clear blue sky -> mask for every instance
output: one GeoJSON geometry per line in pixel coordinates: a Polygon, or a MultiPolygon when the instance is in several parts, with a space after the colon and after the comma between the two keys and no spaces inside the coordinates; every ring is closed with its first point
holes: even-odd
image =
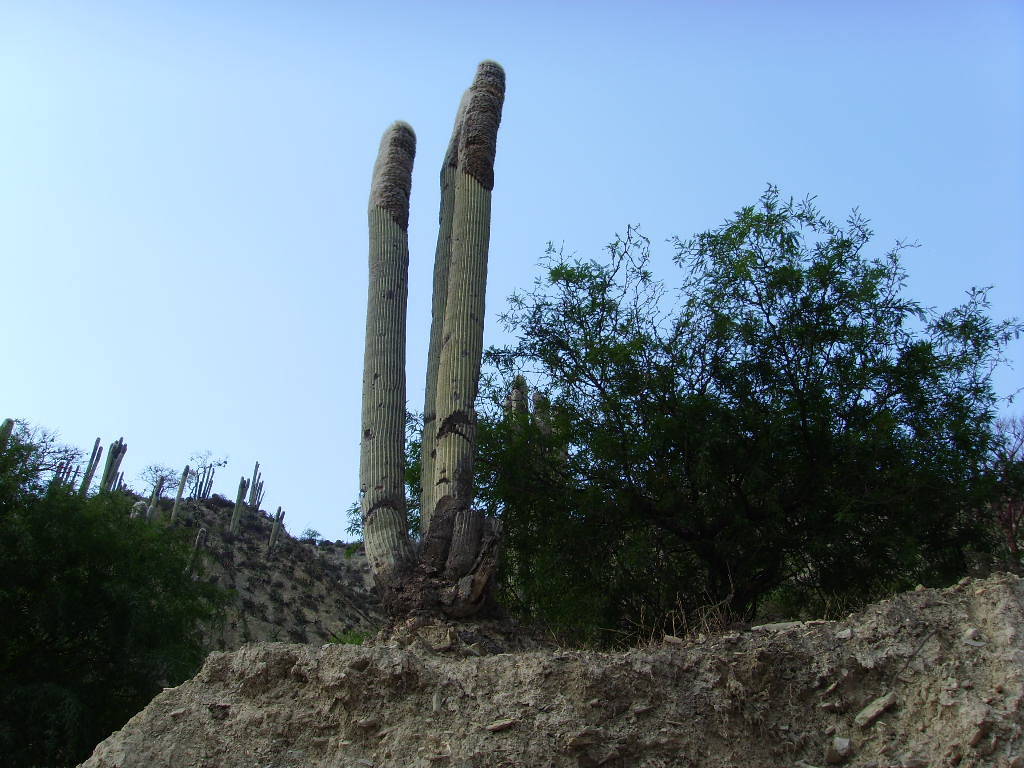
{"type": "MultiPolygon", "coordinates": [[[[130,446],[123,465],[130,482],[150,462],[182,467],[192,453],[207,449],[230,458],[214,489],[229,496],[257,458],[263,463],[268,510],[283,504],[293,533],[311,525],[330,538],[344,537],[344,510],[357,496],[359,404],[367,262],[366,205],[371,170],[381,132],[395,118],[410,121],[419,136],[412,200],[408,371],[410,406],[421,409],[438,199],[437,176],[456,107],[479,59],[494,58],[506,66],[508,89],[497,155],[486,342],[501,341],[495,319],[513,289],[529,285],[547,240],[593,257],[628,223],[640,223],[665,258],[671,253],[665,239],[713,227],[774,181],[788,195],[816,194],[823,212],[839,220],[855,205],[873,220],[879,254],[900,237],[922,243],[907,255],[911,295],[928,305],[948,309],[973,285],[991,285],[994,316],[1024,315],[1024,4],[1017,2],[324,2],[56,2],[7,0],[0,7],[0,358],[0,413],[47,426],[82,448],[123,435],[130,446]]],[[[1003,395],[1023,385],[1024,345],[1012,348],[1018,366],[996,378],[1003,395]]]]}

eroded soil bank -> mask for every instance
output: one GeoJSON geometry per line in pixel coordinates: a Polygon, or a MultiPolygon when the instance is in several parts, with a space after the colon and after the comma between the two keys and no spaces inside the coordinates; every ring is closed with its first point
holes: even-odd
{"type": "Polygon", "coordinates": [[[362,646],[257,643],[230,653],[212,653],[196,678],[158,695],[145,710],[96,748],[87,768],[170,767],[321,768],[405,766],[711,766],[1008,766],[1024,768],[1024,585],[1016,576],[998,575],[982,580],[966,580],[947,590],[920,589],[874,605],[844,621],[768,625],[746,632],[683,640],[671,638],[656,646],[619,653],[560,650],[514,650],[486,633],[434,624],[407,630],[362,646]]]}

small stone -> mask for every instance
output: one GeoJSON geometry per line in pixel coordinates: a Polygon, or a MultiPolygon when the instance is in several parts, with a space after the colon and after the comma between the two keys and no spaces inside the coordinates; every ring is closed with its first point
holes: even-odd
{"type": "Polygon", "coordinates": [[[826,763],[834,765],[842,763],[849,758],[853,750],[850,738],[836,737],[832,739],[826,751],[825,759],[826,763]]]}
{"type": "Polygon", "coordinates": [[[835,638],[842,640],[849,640],[852,636],[852,629],[848,628],[845,628],[835,633],[835,638]]]}
{"type": "Polygon", "coordinates": [[[213,703],[215,704],[210,704],[208,708],[211,716],[214,720],[223,720],[227,718],[230,710],[230,704],[224,703],[213,703]]]}
{"type": "Polygon", "coordinates": [[[519,721],[515,719],[499,719],[485,726],[485,730],[493,733],[503,731],[513,727],[519,721]]]}
{"type": "Polygon", "coordinates": [[[929,762],[924,758],[912,753],[908,753],[902,757],[900,764],[902,768],[929,768],[929,762]]]}
{"type": "Polygon", "coordinates": [[[974,647],[981,647],[986,645],[987,643],[981,639],[982,637],[981,631],[974,627],[968,627],[963,634],[963,642],[974,647]]]}
{"type": "Polygon", "coordinates": [[[173,718],[177,718],[187,713],[187,708],[179,708],[181,709],[176,709],[169,712],[169,717],[173,718]]]}
{"type": "Polygon", "coordinates": [[[663,642],[667,644],[680,645],[684,644],[683,640],[677,636],[666,634],[663,638],[663,642]]]}
{"type": "Polygon", "coordinates": [[[363,718],[356,721],[356,726],[362,729],[371,729],[377,726],[379,721],[374,716],[368,716],[370,717],[363,718]]]}
{"type": "Polygon", "coordinates": [[[803,622],[795,621],[789,622],[782,622],[765,624],[752,627],[752,631],[763,631],[780,632],[802,626],[803,622]]]}
{"type": "Polygon", "coordinates": [[[922,584],[919,584],[915,587],[914,591],[923,591],[927,588],[922,584]]]}
{"type": "Polygon", "coordinates": [[[861,728],[865,728],[873,722],[896,703],[896,697],[894,692],[890,692],[874,700],[861,710],[856,716],[854,721],[857,726],[861,728]]]}

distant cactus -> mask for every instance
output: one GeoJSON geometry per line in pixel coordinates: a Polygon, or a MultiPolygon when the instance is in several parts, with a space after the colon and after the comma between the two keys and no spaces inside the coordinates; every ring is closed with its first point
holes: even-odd
{"type": "Polygon", "coordinates": [[[200,501],[204,500],[209,497],[212,487],[216,467],[212,464],[206,466],[198,476],[193,491],[193,499],[200,501]]]}
{"type": "Polygon", "coordinates": [[[283,522],[285,514],[280,505],[275,516],[267,550],[268,554],[275,548],[283,522]]]}
{"type": "Polygon", "coordinates": [[[86,496],[87,494],[96,469],[103,452],[103,448],[99,436],[95,441],[85,473],[79,491],[82,496],[86,496]]]}
{"type": "Polygon", "coordinates": [[[185,570],[186,574],[191,574],[193,571],[198,558],[198,554],[200,550],[206,543],[208,535],[206,527],[201,527],[197,533],[185,570]]]}
{"type": "Polygon", "coordinates": [[[241,516],[245,503],[244,499],[250,485],[250,481],[243,477],[240,480],[237,496],[229,526],[229,532],[233,535],[237,534],[239,529],[241,516]]]}
{"type": "Polygon", "coordinates": [[[157,517],[159,510],[159,503],[164,485],[166,481],[166,477],[160,476],[157,479],[153,489],[149,506],[146,515],[148,520],[153,521],[157,517]]]}
{"type": "Polygon", "coordinates": [[[250,482],[249,498],[248,505],[255,510],[259,510],[263,497],[263,482],[259,470],[259,462],[257,461],[254,468],[253,475],[250,482]]]}
{"type": "Polygon", "coordinates": [[[176,521],[184,489],[188,480],[190,469],[189,465],[186,465],[182,473],[180,478],[176,495],[170,518],[170,522],[173,523],[176,521]]]}
{"type": "Polygon", "coordinates": [[[100,485],[100,492],[110,492],[119,488],[122,484],[118,474],[121,462],[127,450],[127,446],[124,442],[122,437],[110,445],[107,452],[107,458],[100,485]]]}

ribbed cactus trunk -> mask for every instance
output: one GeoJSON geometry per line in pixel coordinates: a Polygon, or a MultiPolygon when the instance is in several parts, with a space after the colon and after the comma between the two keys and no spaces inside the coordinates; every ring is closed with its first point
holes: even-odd
{"type": "Polygon", "coordinates": [[[484,537],[483,513],[473,508],[473,463],[476,446],[476,423],[475,404],[481,365],[494,158],[504,96],[505,81],[503,69],[493,62],[482,62],[466,99],[458,135],[458,162],[454,198],[451,253],[441,346],[438,364],[433,473],[434,499],[423,547],[423,559],[431,568],[442,569],[448,579],[458,579],[468,574],[479,556],[484,537]]]}
{"type": "Polygon", "coordinates": [[[98,464],[103,452],[103,448],[100,443],[100,438],[97,436],[92,451],[79,492],[81,496],[86,496],[98,464]]]}
{"type": "Polygon", "coordinates": [[[405,369],[409,249],[408,244],[409,197],[416,142],[412,128],[405,123],[396,122],[384,133],[374,169],[368,211],[369,237],[369,279],[362,391],[362,416],[360,473],[361,512],[365,546],[372,573],[380,590],[387,594],[413,560],[413,551],[408,538],[404,480],[406,392],[405,369]]]}
{"type": "Polygon", "coordinates": [[[437,374],[441,348],[447,299],[456,185],[458,166],[458,150],[461,125],[469,95],[468,89],[464,94],[458,108],[454,126],[440,174],[440,198],[439,227],[433,273],[432,316],[428,350],[421,447],[421,472],[422,484],[421,507],[421,531],[429,530],[431,516],[437,501],[437,487],[433,481],[435,459],[437,374]]]}

